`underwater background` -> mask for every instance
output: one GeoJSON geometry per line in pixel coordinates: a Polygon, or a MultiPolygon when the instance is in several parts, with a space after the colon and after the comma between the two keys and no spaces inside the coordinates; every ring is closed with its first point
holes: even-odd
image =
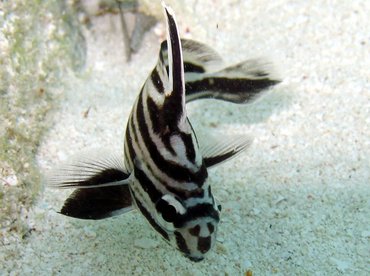
{"type": "Polygon", "coordinates": [[[68,218],[57,213],[59,207],[71,191],[45,188],[45,177],[52,168],[84,149],[105,147],[122,151],[125,126],[136,96],[157,60],[160,42],[166,37],[161,1],[121,1],[131,38],[125,45],[116,1],[34,1],[17,0],[0,2],[0,275],[272,275],[370,275],[370,134],[370,1],[256,1],[239,0],[165,1],[175,12],[182,37],[189,38],[208,44],[220,53],[228,65],[250,58],[267,57],[276,65],[283,82],[272,89],[263,99],[252,105],[239,105],[209,100],[197,101],[188,105],[189,118],[197,134],[216,133],[247,134],[255,138],[248,152],[208,172],[213,193],[223,208],[217,244],[204,261],[193,264],[160,238],[137,211],[101,221],[85,221],[68,218]]]}

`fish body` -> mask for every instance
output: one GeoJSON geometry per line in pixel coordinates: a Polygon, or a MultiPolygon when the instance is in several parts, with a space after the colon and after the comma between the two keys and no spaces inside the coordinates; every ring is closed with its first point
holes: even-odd
{"type": "Polygon", "coordinates": [[[202,98],[213,98],[236,103],[250,102],[258,96],[267,88],[279,82],[272,76],[263,63],[257,60],[249,60],[236,65],[211,71],[223,60],[215,51],[203,44],[190,40],[181,40],[173,11],[163,4],[167,29],[167,40],[162,42],[157,63],[144,84],[133,107],[128,122],[124,142],[124,159],[115,153],[103,152],[96,152],[77,159],[60,167],[49,179],[49,184],[55,187],[76,189],[65,202],[60,212],[68,216],[85,219],[100,219],[124,213],[135,207],[141,212],[155,230],[169,243],[179,250],[192,261],[201,261],[215,244],[221,208],[215,201],[208,178],[208,170],[241,152],[249,146],[251,141],[249,137],[245,136],[207,140],[207,145],[201,145],[187,116],[185,103],[202,98]]]}

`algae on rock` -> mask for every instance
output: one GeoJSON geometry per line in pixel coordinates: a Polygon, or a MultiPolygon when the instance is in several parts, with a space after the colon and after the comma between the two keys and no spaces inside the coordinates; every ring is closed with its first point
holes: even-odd
{"type": "Polygon", "coordinates": [[[29,231],[24,219],[28,210],[40,192],[41,186],[41,176],[35,161],[35,155],[43,133],[48,127],[47,114],[55,105],[57,87],[61,84],[65,72],[71,69],[75,70],[79,69],[84,65],[86,52],[85,41],[82,35],[75,11],[64,1],[55,0],[49,1],[37,1],[16,0],[0,2],[0,111],[1,115],[0,126],[0,244],[8,244],[11,237],[16,239],[23,236],[29,231]]]}

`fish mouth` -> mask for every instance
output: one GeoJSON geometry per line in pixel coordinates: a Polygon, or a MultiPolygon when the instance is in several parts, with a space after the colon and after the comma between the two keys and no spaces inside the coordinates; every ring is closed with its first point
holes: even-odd
{"type": "Polygon", "coordinates": [[[195,262],[199,262],[203,260],[204,258],[205,257],[200,257],[188,255],[185,256],[191,260],[191,261],[195,262]]]}

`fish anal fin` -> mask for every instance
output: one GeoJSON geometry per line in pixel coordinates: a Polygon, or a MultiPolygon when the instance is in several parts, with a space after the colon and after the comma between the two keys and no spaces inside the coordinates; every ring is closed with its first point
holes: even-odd
{"type": "Polygon", "coordinates": [[[119,215],[132,210],[132,199],[128,184],[123,186],[114,186],[101,188],[81,189],[76,189],[66,200],[60,212],[61,214],[75,218],[96,220],[119,215]]]}

